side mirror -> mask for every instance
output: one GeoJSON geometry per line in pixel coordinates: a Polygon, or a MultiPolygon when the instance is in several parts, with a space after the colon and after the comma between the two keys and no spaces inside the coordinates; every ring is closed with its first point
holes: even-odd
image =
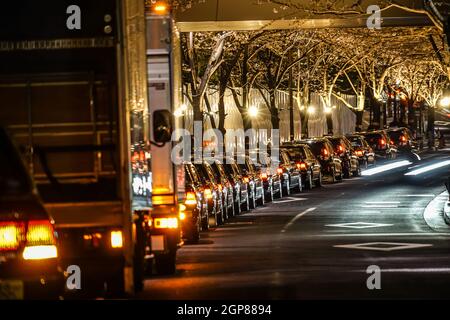
{"type": "Polygon", "coordinates": [[[171,112],[167,110],[156,110],[153,114],[153,131],[154,141],[157,143],[166,143],[171,141],[172,134],[173,130],[173,120],[171,112]]]}

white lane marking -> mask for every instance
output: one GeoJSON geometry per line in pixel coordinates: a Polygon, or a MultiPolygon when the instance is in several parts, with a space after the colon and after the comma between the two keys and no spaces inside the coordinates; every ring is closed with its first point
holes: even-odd
{"type": "Polygon", "coordinates": [[[380,242],[374,242],[370,243],[349,244],[343,245],[335,245],[332,247],[340,248],[344,248],[362,250],[366,250],[379,251],[388,252],[400,250],[413,249],[429,247],[434,246],[431,244],[426,244],[406,243],[402,243],[380,242]]]}
{"type": "Polygon", "coordinates": [[[309,199],[307,198],[285,198],[288,200],[273,201],[274,204],[286,203],[300,201],[305,201],[309,199]]]}
{"type": "Polygon", "coordinates": [[[381,214],[381,211],[368,210],[364,210],[362,211],[358,211],[358,214],[381,214]]]}
{"type": "Polygon", "coordinates": [[[286,232],[287,229],[299,219],[303,216],[310,212],[316,210],[316,207],[312,207],[312,208],[307,209],[304,211],[296,215],[292,220],[288,222],[282,230],[281,232],[283,233],[286,232]]]}
{"type": "Polygon", "coordinates": [[[365,208],[398,208],[398,205],[383,205],[379,204],[377,205],[363,205],[360,207],[365,208]]]}
{"type": "Polygon", "coordinates": [[[366,170],[363,173],[362,171],[362,176],[371,176],[380,173],[384,172],[409,165],[413,163],[412,162],[405,160],[404,161],[400,161],[385,165],[380,166],[375,168],[366,170]]]}
{"type": "Polygon", "coordinates": [[[362,229],[371,228],[384,227],[393,226],[393,224],[372,223],[362,222],[354,222],[352,223],[333,224],[325,225],[328,227],[350,228],[357,229],[362,229]]]}
{"type": "Polygon", "coordinates": [[[365,202],[365,204],[399,204],[402,202],[396,201],[367,201],[369,202],[365,202]]]}
{"type": "Polygon", "coordinates": [[[433,170],[441,168],[446,166],[450,166],[450,160],[448,160],[442,162],[426,166],[422,168],[408,172],[404,175],[407,176],[414,176],[422,174],[433,170]]]}
{"type": "Polygon", "coordinates": [[[387,237],[392,236],[392,237],[413,236],[443,236],[450,237],[450,233],[359,233],[360,234],[356,233],[352,234],[322,234],[317,236],[324,237],[376,237],[378,236],[383,237],[387,237]]]}

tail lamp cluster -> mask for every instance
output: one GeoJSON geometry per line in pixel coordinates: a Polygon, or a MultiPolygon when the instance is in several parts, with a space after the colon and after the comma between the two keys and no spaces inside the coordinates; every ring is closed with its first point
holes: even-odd
{"type": "Polygon", "coordinates": [[[56,258],[57,256],[56,239],[53,225],[47,220],[30,220],[32,221],[10,222],[0,222],[0,252],[7,252],[23,250],[22,256],[26,260],[34,260],[56,258]]]}

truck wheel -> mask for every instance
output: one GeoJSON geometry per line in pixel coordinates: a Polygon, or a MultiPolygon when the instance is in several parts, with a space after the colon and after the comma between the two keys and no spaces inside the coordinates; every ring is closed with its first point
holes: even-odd
{"type": "Polygon", "coordinates": [[[123,270],[120,272],[118,272],[113,276],[106,281],[106,293],[107,297],[120,298],[124,297],[125,295],[124,279],[123,270]]]}
{"type": "Polygon", "coordinates": [[[156,256],[155,259],[156,270],[158,274],[163,275],[170,275],[175,273],[176,271],[176,252],[169,252],[171,253],[156,256]]]}

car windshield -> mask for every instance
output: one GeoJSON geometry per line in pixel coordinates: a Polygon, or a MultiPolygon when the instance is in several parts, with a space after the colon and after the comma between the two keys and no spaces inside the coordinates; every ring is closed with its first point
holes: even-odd
{"type": "Polygon", "coordinates": [[[0,197],[11,196],[20,196],[30,194],[32,190],[31,183],[27,172],[17,151],[9,140],[4,132],[0,131],[0,197]]]}
{"type": "Polygon", "coordinates": [[[406,134],[402,131],[392,131],[388,132],[388,134],[391,140],[392,140],[397,143],[400,141],[400,137],[402,136],[406,136],[406,134]]]}
{"type": "Polygon", "coordinates": [[[365,136],[366,139],[370,145],[374,145],[378,143],[378,142],[381,137],[381,135],[379,134],[370,134],[365,136]]]}
{"type": "Polygon", "coordinates": [[[355,147],[363,147],[363,143],[361,138],[359,137],[351,137],[347,139],[351,140],[350,141],[352,146],[355,147]]]}
{"type": "Polygon", "coordinates": [[[306,155],[304,147],[295,147],[291,148],[288,148],[287,150],[289,154],[289,155],[293,161],[299,161],[307,158],[306,155]]]}
{"type": "Polygon", "coordinates": [[[309,143],[309,145],[314,155],[320,155],[322,150],[324,146],[324,143],[322,142],[312,142],[314,143],[309,143]]]}

